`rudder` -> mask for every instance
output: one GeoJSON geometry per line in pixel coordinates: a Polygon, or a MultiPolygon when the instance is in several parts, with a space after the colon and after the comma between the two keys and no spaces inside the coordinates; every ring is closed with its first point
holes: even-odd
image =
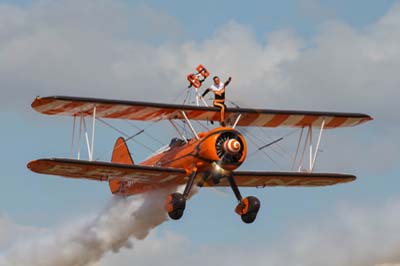
{"type": "MultiPolygon", "coordinates": [[[[112,155],[111,162],[116,163],[133,165],[134,163],[133,159],[132,158],[127,145],[124,138],[123,137],[119,137],[116,141],[114,147],[112,155]]],[[[116,180],[111,180],[110,179],[109,184],[110,189],[113,194],[118,192],[121,186],[122,181],[116,180]]]]}
{"type": "Polygon", "coordinates": [[[134,162],[129,151],[128,146],[127,146],[125,141],[124,138],[120,137],[116,140],[114,147],[112,155],[111,162],[117,163],[128,164],[134,164],[134,162]]]}

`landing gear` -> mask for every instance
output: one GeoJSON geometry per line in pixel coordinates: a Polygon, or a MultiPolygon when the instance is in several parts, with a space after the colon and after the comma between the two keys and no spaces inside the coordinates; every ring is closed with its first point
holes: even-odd
{"type": "MultiPolygon", "coordinates": [[[[228,175],[227,179],[236,197],[239,202],[235,210],[235,212],[239,214],[241,218],[244,223],[251,223],[255,220],[257,215],[260,208],[260,202],[255,196],[250,196],[243,198],[234,179],[232,175],[228,175]]],[[[168,213],[169,217],[174,220],[180,219],[183,215],[186,205],[186,201],[196,178],[197,171],[193,170],[189,177],[189,179],[184,190],[183,194],[178,192],[170,194],[167,198],[165,208],[168,213]]],[[[209,179],[210,175],[213,182],[218,184],[222,176],[214,176],[209,172],[205,172],[202,179],[198,185],[201,186],[209,179]]]]}
{"type": "Polygon", "coordinates": [[[255,220],[260,207],[260,202],[257,198],[253,196],[250,196],[243,199],[242,200],[237,206],[235,210],[241,217],[242,221],[246,223],[251,223],[255,220]]]}
{"type": "Polygon", "coordinates": [[[213,173],[212,178],[213,185],[214,184],[216,185],[219,184],[222,177],[222,174],[220,173],[213,173]]]}
{"type": "Polygon", "coordinates": [[[255,220],[260,207],[260,202],[256,197],[252,196],[246,197],[247,198],[242,198],[241,194],[234,179],[232,175],[228,175],[228,181],[239,203],[235,209],[235,212],[239,214],[241,218],[244,223],[251,223],[255,220]]]}
{"type": "Polygon", "coordinates": [[[174,220],[176,220],[180,219],[183,215],[186,204],[186,200],[183,195],[184,194],[178,193],[173,193],[168,196],[167,200],[166,209],[170,218],[174,220]]]}
{"type": "Polygon", "coordinates": [[[196,177],[196,170],[193,170],[190,176],[189,177],[188,183],[187,183],[183,194],[178,192],[170,194],[167,199],[166,202],[165,208],[168,213],[169,217],[174,220],[176,220],[180,219],[183,215],[186,204],[186,201],[193,185],[196,177]]]}

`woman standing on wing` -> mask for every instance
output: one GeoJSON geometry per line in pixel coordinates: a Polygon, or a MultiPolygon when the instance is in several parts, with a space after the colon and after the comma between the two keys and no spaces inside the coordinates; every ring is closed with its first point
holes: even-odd
{"type": "Polygon", "coordinates": [[[224,83],[220,82],[220,80],[218,76],[214,76],[213,78],[214,84],[211,85],[210,88],[206,89],[202,95],[203,98],[209,91],[213,91],[215,98],[213,102],[213,106],[220,108],[220,122],[221,126],[225,126],[225,121],[224,123],[225,117],[225,111],[226,107],[225,102],[225,89],[226,87],[230,82],[232,78],[230,76],[226,82],[224,83]]]}

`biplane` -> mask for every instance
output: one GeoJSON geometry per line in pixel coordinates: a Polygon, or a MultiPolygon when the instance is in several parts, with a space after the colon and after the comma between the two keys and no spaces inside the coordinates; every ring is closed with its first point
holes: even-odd
{"type": "Polygon", "coordinates": [[[127,196],[179,185],[184,185],[183,193],[176,192],[169,195],[166,200],[165,208],[171,219],[180,219],[183,215],[188,197],[194,185],[201,187],[230,187],[238,201],[235,211],[245,223],[253,223],[260,208],[260,201],[254,196],[242,197],[239,187],[297,186],[304,187],[318,187],[350,182],[356,179],[355,175],[332,173],[317,173],[313,172],[323,129],[332,129],[359,125],[372,119],[369,115],[358,113],[322,112],[237,108],[226,108],[226,127],[216,126],[208,132],[197,132],[191,123],[192,120],[205,121],[219,121],[219,109],[215,107],[116,100],[59,96],[50,97],[37,97],[32,104],[32,108],[41,114],[71,116],[80,119],[80,131],[84,128],[89,160],[81,160],[78,153],[78,159],[56,158],[40,159],[29,162],[27,167],[34,172],[71,178],[81,178],[108,182],[111,192],[116,195],[127,196]],[[246,160],[247,151],[246,138],[236,127],[293,127],[308,130],[304,142],[309,144],[310,152],[308,169],[288,172],[268,171],[240,171],[236,169],[246,160]],[[111,162],[93,160],[94,130],[97,118],[108,119],[122,119],[142,121],[151,121],[168,120],[179,136],[172,139],[167,147],[139,164],[135,164],[124,138],[120,137],[116,140],[112,155],[111,162]],[[177,120],[182,120],[187,124],[193,138],[188,138],[176,124],[177,120]],[[317,144],[313,152],[311,137],[313,128],[319,129],[317,144]],[[91,117],[93,122],[91,141],[86,129],[85,118],[91,117]]]}

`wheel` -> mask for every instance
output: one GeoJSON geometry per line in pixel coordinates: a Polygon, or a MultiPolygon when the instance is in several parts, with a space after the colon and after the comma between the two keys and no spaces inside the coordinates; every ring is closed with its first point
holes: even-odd
{"type": "Polygon", "coordinates": [[[171,212],[168,212],[169,217],[174,220],[178,220],[183,216],[184,210],[185,209],[176,209],[171,212]]]}
{"type": "Polygon", "coordinates": [[[186,204],[186,200],[181,193],[176,192],[169,195],[167,199],[166,205],[165,207],[168,214],[171,219],[176,220],[180,219],[183,215],[186,204]]]}
{"type": "Polygon", "coordinates": [[[255,220],[259,210],[260,206],[260,202],[257,198],[253,196],[250,196],[245,198],[240,202],[236,208],[236,212],[240,215],[243,222],[247,223],[251,223],[255,220]]]}
{"type": "Polygon", "coordinates": [[[241,218],[243,222],[248,224],[252,223],[256,219],[257,213],[258,212],[248,212],[247,214],[243,215],[241,215],[241,218]]]}

